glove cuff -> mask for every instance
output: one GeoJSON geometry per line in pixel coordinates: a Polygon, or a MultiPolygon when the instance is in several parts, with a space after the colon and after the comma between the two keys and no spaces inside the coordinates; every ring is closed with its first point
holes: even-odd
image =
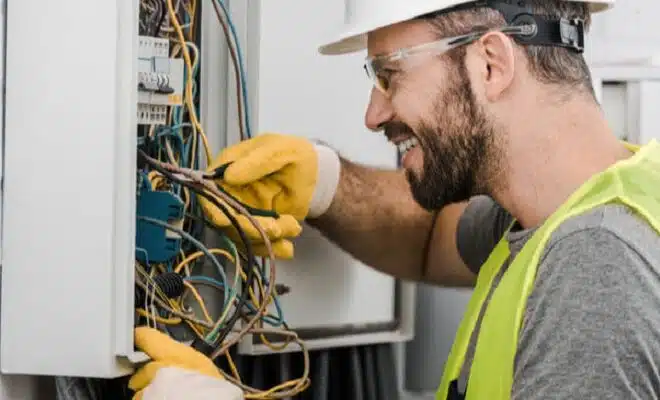
{"type": "Polygon", "coordinates": [[[339,156],[336,151],[327,146],[320,144],[314,144],[318,157],[318,174],[317,183],[310,204],[308,215],[309,218],[317,218],[326,212],[330,206],[334,198],[339,182],[341,166],[339,156]]]}

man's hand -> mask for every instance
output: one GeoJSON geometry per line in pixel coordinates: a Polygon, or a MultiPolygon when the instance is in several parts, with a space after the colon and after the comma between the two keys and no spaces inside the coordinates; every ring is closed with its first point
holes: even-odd
{"type": "MultiPolygon", "coordinates": [[[[328,147],[317,145],[306,139],[294,136],[267,133],[224,149],[208,168],[208,172],[218,172],[216,182],[219,187],[241,202],[252,208],[278,213],[280,218],[267,217],[266,227],[270,229],[269,235],[273,239],[276,255],[281,258],[292,258],[294,248],[289,240],[299,235],[301,230],[298,222],[308,217],[318,217],[326,211],[332,201],[338,183],[340,166],[337,154],[328,147]]],[[[230,226],[223,212],[204,198],[199,199],[207,217],[218,226],[230,226]]],[[[249,235],[258,251],[262,248],[257,235],[249,235]]],[[[250,229],[247,219],[238,221],[243,229],[250,229]]]]}
{"type": "Polygon", "coordinates": [[[225,400],[243,400],[243,394],[241,389],[225,380],[210,359],[192,348],[176,341],[165,334],[153,328],[145,327],[137,327],[135,331],[135,343],[137,348],[147,354],[152,360],[137,371],[129,381],[129,388],[136,392],[133,400],[161,400],[167,398],[184,398],[192,400],[212,399],[225,400]]]}

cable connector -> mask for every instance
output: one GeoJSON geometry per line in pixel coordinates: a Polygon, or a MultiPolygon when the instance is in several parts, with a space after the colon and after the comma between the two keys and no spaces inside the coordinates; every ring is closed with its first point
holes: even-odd
{"type": "MultiPolygon", "coordinates": [[[[141,250],[136,252],[136,258],[142,263],[165,263],[177,256],[180,252],[182,239],[179,235],[161,226],[155,225],[139,218],[136,223],[136,248],[141,250]]],[[[182,225],[184,216],[184,202],[173,193],[165,191],[154,191],[146,189],[141,191],[137,201],[137,215],[166,222],[172,225],[182,225]]]]}
{"type": "MultiPolygon", "coordinates": [[[[167,298],[171,299],[180,297],[182,295],[185,288],[183,277],[174,272],[168,272],[156,276],[153,278],[153,282],[148,282],[148,284],[156,286],[167,298]]],[[[135,300],[135,306],[138,307],[143,306],[145,301],[145,290],[141,287],[136,285],[135,300]]]]}

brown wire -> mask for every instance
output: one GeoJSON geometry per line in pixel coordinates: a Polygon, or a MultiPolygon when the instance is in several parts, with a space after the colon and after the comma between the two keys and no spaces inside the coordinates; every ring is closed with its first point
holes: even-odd
{"type": "Polygon", "coordinates": [[[212,1],[215,13],[220,23],[227,41],[234,70],[234,74],[236,91],[236,95],[239,119],[239,128],[241,139],[243,140],[247,138],[244,129],[244,119],[242,103],[242,95],[239,65],[235,46],[231,39],[228,28],[227,23],[222,16],[222,14],[216,1],[212,1]]]}
{"type": "MultiPolygon", "coordinates": [[[[248,398],[267,399],[281,399],[294,396],[307,389],[311,382],[309,376],[310,369],[309,354],[307,348],[295,332],[281,329],[266,329],[255,326],[267,312],[268,301],[262,301],[253,318],[247,321],[241,329],[211,354],[210,358],[213,360],[224,354],[228,354],[228,350],[248,334],[275,334],[284,336],[291,341],[295,341],[302,350],[304,361],[303,377],[289,382],[296,382],[290,390],[275,390],[267,395],[267,391],[253,388],[244,384],[239,380],[221,370],[224,377],[243,389],[246,393],[248,398]]],[[[144,155],[149,161],[170,172],[201,186],[207,191],[226,203],[240,214],[246,217],[259,233],[267,250],[270,263],[269,273],[269,284],[264,298],[270,298],[274,293],[276,277],[275,257],[269,237],[253,216],[239,203],[218,189],[213,182],[205,179],[203,171],[196,171],[160,161],[144,155]]]]}
{"type": "MultiPolygon", "coordinates": [[[[250,333],[259,334],[263,334],[280,335],[288,337],[290,341],[295,342],[301,349],[303,356],[303,372],[302,377],[297,380],[297,384],[285,391],[275,391],[266,397],[259,397],[265,399],[281,399],[295,396],[304,390],[310,385],[311,381],[309,377],[310,371],[310,362],[309,353],[305,344],[298,336],[295,332],[278,329],[267,329],[253,328],[250,333]]],[[[241,382],[241,381],[221,370],[222,375],[230,382],[238,386],[247,394],[260,394],[268,391],[252,387],[241,382]]]]}
{"type": "MultiPolygon", "coordinates": [[[[270,271],[268,290],[265,298],[269,298],[274,294],[275,276],[276,267],[274,254],[270,240],[267,234],[253,216],[239,203],[216,188],[213,183],[204,179],[202,173],[198,171],[183,168],[167,163],[162,162],[153,158],[144,155],[149,161],[170,172],[182,175],[186,177],[191,181],[200,185],[213,195],[222,200],[239,213],[246,217],[251,224],[255,227],[262,239],[268,253],[268,259],[270,264],[269,273],[270,271]]],[[[268,302],[264,301],[260,305],[253,318],[248,321],[241,330],[239,335],[223,344],[221,347],[212,353],[211,359],[214,359],[225,353],[228,349],[240,341],[266,313],[268,302]]]]}
{"type": "MultiPolygon", "coordinates": [[[[193,317],[182,312],[176,310],[171,307],[164,301],[158,297],[150,297],[157,303],[159,307],[172,314],[173,315],[198,325],[203,326],[210,329],[213,328],[213,325],[207,322],[193,317]]],[[[148,285],[140,279],[136,279],[135,283],[139,286],[148,294],[153,287],[157,288],[158,286],[152,282],[148,285]]]]}

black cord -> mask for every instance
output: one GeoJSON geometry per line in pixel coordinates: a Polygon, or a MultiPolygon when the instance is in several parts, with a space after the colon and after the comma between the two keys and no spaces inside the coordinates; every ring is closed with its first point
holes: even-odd
{"type": "Polygon", "coordinates": [[[228,208],[214,197],[207,194],[202,187],[195,183],[188,182],[178,178],[173,174],[166,170],[149,158],[147,154],[138,148],[138,159],[144,160],[147,163],[155,170],[170,180],[188,188],[208,200],[225,214],[239,234],[241,240],[244,244],[248,268],[246,272],[246,283],[242,287],[241,293],[238,304],[232,315],[228,319],[226,326],[220,331],[217,343],[222,343],[242,314],[242,311],[248,300],[248,289],[254,285],[255,274],[253,266],[255,262],[255,258],[250,241],[233,214],[229,212],[228,208]]]}
{"type": "Polygon", "coordinates": [[[162,28],[161,28],[164,21],[165,17],[168,13],[164,4],[161,4],[159,8],[160,8],[161,13],[156,26],[155,27],[153,35],[154,37],[158,37],[162,28]]]}
{"type": "MultiPolygon", "coordinates": [[[[243,203],[239,200],[226,191],[220,186],[218,186],[218,189],[233,200],[237,202],[243,206],[250,214],[256,216],[271,217],[276,219],[279,218],[279,214],[272,210],[267,210],[263,209],[255,208],[243,203]]],[[[225,171],[231,164],[231,162],[224,164],[214,170],[210,177],[212,179],[223,179],[225,171]]]]}
{"type": "MultiPolygon", "coordinates": [[[[184,225],[184,229],[197,239],[204,242],[204,219],[199,217],[200,215],[203,216],[203,211],[196,197],[191,195],[189,199],[189,207],[191,211],[185,213],[188,218],[186,220],[184,225]]],[[[191,243],[186,242],[187,244],[186,249],[183,249],[186,253],[194,247],[191,243]]]]}

